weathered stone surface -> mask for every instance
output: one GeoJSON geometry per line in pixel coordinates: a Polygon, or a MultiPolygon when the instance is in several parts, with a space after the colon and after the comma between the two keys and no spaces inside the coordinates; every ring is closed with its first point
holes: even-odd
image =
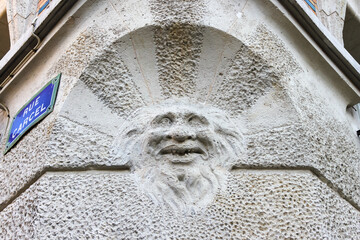
{"type": "Polygon", "coordinates": [[[118,41],[110,46],[112,47],[107,49],[92,61],[80,77],[80,80],[84,82],[99,99],[105,105],[120,116],[127,116],[136,109],[145,105],[137,87],[132,80],[133,77],[128,68],[124,63],[121,56],[122,52],[120,50],[123,43],[122,41],[118,41]]]}
{"type": "Polygon", "coordinates": [[[216,82],[210,100],[213,103],[218,106],[228,110],[233,115],[237,115],[254,105],[258,98],[266,94],[275,84],[278,80],[278,76],[274,73],[274,69],[269,66],[259,57],[255,54],[245,45],[241,45],[240,49],[236,51],[233,57],[229,61],[225,69],[219,73],[222,79],[216,82]]]}
{"type": "Polygon", "coordinates": [[[72,89],[70,93],[67,97],[65,101],[59,114],[60,116],[73,122],[78,125],[92,129],[106,135],[113,136],[123,123],[124,119],[120,117],[109,108],[92,92],[90,88],[85,85],[82,81],[78,81],[72,89]],[[77,96],[83,96],[80,98],[77,96]]]}
{"type": "Polygon", "coordinates": [[[203,15],[204,7],[203,1],[169,1],[155,0],[151,2],[151,9],[155,22],[159,27],[154,28],[154,39],[156,47],[156,57],[159,73],[159,81],[164,95],[168,97],[175,96],[179,97],[192,95],[196,90],[195,84],[197,75],[199,58],[203,39],[203,27],[195,25],[200,22],[203,15]],[[190,20],[194,24],[189,24],[190,20]]]}
{"type": "Polygon", "coordinates": [[[224,176],[238,159],[245,159],[244,139],[240,129],[235,126],[227,116],[226,112],[207,105],[202,105],[193,103],[184,99],[179,101],[169,100],[163,103],[138,110],[130,117],[131,121],[123,125],[113,147],[113,154],[116,161],[127,163],[136,174],[141,188],[157,203],[163,205],[165,204],[177,211],[194,211],[209,204],[217,192],[224,187],[224,176]]]}
{"type": "MultiPolygon", "coordinates": [[[[283,47],[279,39],[270,37],[274,42],[269,41],[269,44],[279,48],[276,52],[281,56],[287,56],[290,67],[283,62],[268,64],[276,59],[270,55],[262,48],[256,48],[260,43],[253,42],[250,48],[241,43],[230,45],[236,49],[233,56],[223,63],[224,69],[219,69],[221,78],[217,80],[210,99],[212,103],[226,110],[235,118],[244,115],[247,129],[243,131],[247,135],[248,147],[248,158],[238,158],[236,165],[259,166],[265,167],[272,166],[309,167],[317,169],[337,187],[341,188],[345,195],[357,203],[360,194],[356,184],[349,184],[359,178],[356,168],[357,151],[350,138],[346,136],[347,132],[339,127],[337,139],[342,141],[337,143],[332,140],[334,133],[323,134],[328,128],[342,125],[337,119],[330,121],[323,109],[326,103],[315,102],[309,99],[318,99],[296,78],[290,78],[290,69],[294,69],[294,74],[302,74],[298,67],[286,50],[280,51],[283,47]],[[268,116],[275,118],[269,125],[266,118],[251,120],[252,114],[258,114],[264,111],[270,111],[266,104],[275,104],[275,109],[283,109],[283,112],[275,111],[268,116]],[[333,153],[332,160],[328,160],[324,153],[329,151],[333,153]],[[318,109],[319,117],[313,120],[313,109],[318,109]],[[318,144],[317,139],[322,139],[323,144],[318,144]],[[340,164],[345,160],[350,164],[340,164]],[[339,147],[345,144],[350,147],[339,147]],[[259,125],[262,129],[258,133],[259,125]]],[[[68,107],[64,108],[63,118],[58,118],[52,126],[51,137],[47,143],[48,147],[45,159],[53,159],[47,162],[46,167],[84,167],[94,165],[123,164],[127,161],[110,162],[108,150],[116,131],[104,131],[109,121],[92,120],[92,125],[79,118],[78,114],[82,114],[82,119],[97,119],[93,115],[106,113],[99,111],[81,111],[88,102],[70,100],[74,98],[70,96],[66,105],[73,105],[74,109],[80,109],[66,114],[68,107]]],[[[136,109],[147,104],[142,98],[146,90],[138,88],[141,81],[134,81],[132,73],[124,63],[121,53],[124,46],[131,47],[130,39],[125,35],[126,43],[121,40],[111,43],[108,47],[93,58],[80,77],[81,81],[73,90],[75,95],[78,88],[87,88],[87,95],[91,95],[92,106],[104,106],[113,118],[111,125],[115,128],[119,126],[112,114],[118,115],[120,123],[136,109]]],[[[42,171],[44,166],[39,163],[35,170],[21,183],[16,183],[18,187],[27,183],[36,172],[42,171]]],[[[272,36],[262,27],[254,33],[266,36],[272,36]]],[[[129,56],[125,55],[125,59],[129,63],[129,56]]],[[[148,28],[148,31],[153,31],[157,28],[148,28]]],[[[137,67],[131,67],[132,71],[136,71],[137,67]]],[[[153,93],[162,94],[153,90],[153,93]]],[[[11,184],[3,189],[8,189],[11,184]]]]}
{"type": "Polygon", "coordinates": [[[244,39],[244,42],[253,53],[259,58],[268,65],[272,67],[274,73],[284,81],[287,81],[287,77],[295,76],[303,71],[300,65],[295,59],[294,55],[287,48],[282,40],[267,28],[267,26],[262,23],[258,25],[253,33],[244,39]]]}
{"type": "Polygon", "coordinates": [[[97,130],[72,121],[66,118],[59,117],[52,129],[52,134],[46,145],[48,162],[46,166],[57,168],[69,168],[84,167],[96,165],[111,165],[111,162],[108,162],[109,149],[113,140],[113,136],[102,133],[97,130]]]}
{"type": "Polygon", "coordinates": [[[26,192],[0,214],[2,224],[0,235],[7,239],[22,239],[30,237],[35,239],[64,238],[68,239],[79,238],[170,239],[190,238],[195,239],[254,239],[258,238],[277,239],[291,238],[296,239],[317,239],[321,238],[338,239],[360,239],[360,213],[341,198],[310,172],[306,171],[285,171],[233,170],[228,177],[227,188],[219,192],[209,207],[198,212],[188,213],[176,213],[166,206],[156,205],[136,186],[133,175],[123,171],[51,172],[46,174],[26,192]]]}
{"type": "Polygon", "coordinates": [[[270,167],[279,166],[305,166],[309,164],[311,166],[309,159],[309,144],[304,136],[304,131],[299,123],[292,125],[269,129],[260,131],[256,133],[247,136],[247,140],[248,144],[247,149],[248,159],[246,159],[242,162],[239,161],[238,165],[244,164],[254,166],[270,167]]]}
{"type": "Polygon", "coordinates": [[[22,137],[22,140],[17,143],[6,155],[2,157],[0,164],[0,209],[6,205],[4,204],[21,189],[32,179],[42,171],[47,160],[44,146],[48,139],[51,129],[52,121],[50,117],[39,125],[35,126],[29,133],[22,137]]]}
{"type": "Polygon", "coordinates": [[[55,74],[61,72],[65,75],[76,77],[80,77],[79,76],[85,67],[90,61],[99,51],[99,49],[104,48],[108,40],[109,37],[104,30],[99,27],[95,25],[95,26],[90,27],[80,34],[76,39],[63,54],[59,56],[58,63],[49,70],[49,74],[55,74]]]}
{"type": "MultiPolygon", "coordinates": [[[[302,36],[293,40],[294,27],[284,19],[269,1],[168,1],[111,1],[88,1],[82,9],[69,19],[64,31],[55,35],[49,42],[50,46],[58,44],[59,62],[43,67],[50,77],[62,71],[63,77],[55,111],[25,136],[19,144],[0,160],[0,238],[9,239],[89,238],[190,239],[259,239],[355,239],[359,237],[360,173],[360,145],[345,116],[350,92],[339,75],[302,36]],[[229,154],[220,146],[225,142],[220,139],[217,146],[219,183],[211,186],[192,185],[184,197],[186,207],[173,207],[160,197],[151,198],[152,177],[133,164],[137,160],[144,160],[155,168],[161,164],[149,158],[147,143],[154,145],[158,136],[164,144],[169,129],[165,128],[154,135],[154,119],[162,114],[171,114],[182,123],[177,127],[187,125],[185,112],[198,115],[216,108],[219,114],[227,120],[217,124],[222,127],[231,122],[241,133],[241,141],[230,141],[234,146],[239,143],[246,149],[236,155],[230,165],[222,166],[229,154]],[[140,132],[128,132],[139,122],[144,124],[143,133],[153,140],[146,142],[128,142],[122,135],[113,143],[119,128],[133,137],[140,132]],[[87,169],[110,170],[106,172],[97,171],[74,172],[87,169]],[[147,108],[149,119],[138,114],[147,108]],[[188,101],[185,105],[177,98],[186,96],[188,101]],[[113,150],[115,144],[121,146],[115,156],[113,150]],[[138,154],[139,158],[128,159],[128,154],[138,154]],[[117,171],[127,168],[131,171],[117,171]],[[255,171],[247,168],[263,169],[255,171]]],[[[176,167],[165,168],[164,179],[178,187],[185,178],[189,167],[177,158],[176,167]],[[179,178],[165,178],[173,173],[179,178]]],[[[31,68],[21,74],[22,79],[39,77],[31,68]]],[[[184,149],[174,148],[173,156],[183,154],[184,149]]],[[[9,97],[14,98],[20,96],[20,91],[9,97]]],[[[204,160],[203,168],[209,167],[204,160]]],[[[210,122],[215,117],[209,114],[210,122]]]]}
{"type": "MultiPolygon", "coordinates": [[[[359,178],[356,169],[348,166],[356,166],[357,151],[346,131],[339,129],[337,139],[341,139],[341,143],[327,144],[333,142],[334,133],[323,134],[328,128],[342,125],[338,120],[329,121],[329,117],[325,118],[327,112],[318,108],[327,104],[319,102],[314,103],[315,96],[309,94],[307,89],[302,87],[303,83],[294,78],[284,77],[290,75],[290,70],[294,69],[294,74],[300,74],[299,68],[293,60],[291,54],[285,51],[280,51],[283,47],[282,43],[261,27],[254,33],[269,37],[274,40],[269,42],[280,56],[287,56],[290,67],[281,61],[277,65],[267,63],[277,59],[269,54],[263,48],[257,47],[260,43],[255,42],[249,47],[242,43],[230,45],[235,47],[233,56],[224,63],[225,69],[219,69],[223,81],[216,81],[211,97],[211,103],[227,110],[234,118],[244,114],[255,113],[251,109],[270,94],[284,96],[278,101],[288,103],[277,108],[287,107],[284,115],[291,113],[292,117],[283,119],[281,123],[274,124],[263,129],[264,135],[253,132],[257,127],[252,126],[252,122],[247,123],[249,139],[249,159],[240,161],[238,165],[244,164],[258,166],[272,166],[276,165],[295,166],[308,166],[318,169],[339,187],[350,188],[345,193],[353,199],[358,199],[359,191],[354,183],[346,187],[345,185],[359,178]],[[332,161],[325,160],[323,152],[333,152],[332,161]],[[308,118],[313,115],[314,109],[321,114],[314,120],[308,118]],[[324,139],[324,145],[320,148],[316,139],[324,139]],[[341,161],[349,161],[349,165],[337,165],[341,161]],[[344,169],[342,173],[338,174],[337,168],[344,169]],[[350,147],[339,147],[345,144],[350,147]]],[[[131,44],[118,40],[94,57],[81,75],[80,79],[98,99],[98,101],[120,117],[119,122],[137,108],[146,104],[142,97],[144,90],[139,90],[138,86],[142,81],[134,81],[132,73],[123,62],[121,54],[123,47],[131,44]]],[[[93,128],[76,124],[82,122],[69,114],[65,114],[66,118],[57,119],[50,143],[52,160],[59,156],[60,166],[78,166],[105,164],[101,154],[95,153],[96,143],[102,146],[111,145],[112,134],[105,133],[97,120],[98,127],[93,128]],[[105,141],[100,140],[103,133],[109,136],[105,141]],[[78,152],[74,151],[66,151],[66,148],[73,149],[84,149],[78,152]],[[95,132],[85,135],[80,135],[82,131],[95,132]],[[77,135],[83,136],[82,141],[78,141],[77,135]],[[89,146],[83,147],[82,142],[88,143],[89,146]],[[66,154],[80,155],[71,157],[66,154]]],[[[266,126],[266,118],[257,122],[257,126],[266,126]]],[[[76,104],[80,107],[85,102],[72,102],[70,98],[68,104],[76,104]]],[[[99,114],[99,112],[89,112],[87,117],[92,118],[90,114],[99,114]]],[[[272,104],[279,100],[269,98],[272,104]]],[[[150,32],[157,28],[148,28],[150,32]]],[[[275,119],[280,117],[273,113],[275,119]]],[[[58,166],[55,160],[54,166],[58,166]]]]}
{"type": "Polygon", "coordinates": [[[360,182],[359,162],[360,154],[359,144],[354,133],[351,132],[351,128],[344,115],[337,114],[330,101],[322,98],[313,91],[314,86],[295,77],[288,86],[289,95],[292,100],[294,106],[298,113],[303,130],[301,131],[306,143],[302,151],[308,156],[307,164],[317,169],[349,198],[359,204],[360,202],[360,190],[357,184],[350,184],[350,182],[360,182]]]}

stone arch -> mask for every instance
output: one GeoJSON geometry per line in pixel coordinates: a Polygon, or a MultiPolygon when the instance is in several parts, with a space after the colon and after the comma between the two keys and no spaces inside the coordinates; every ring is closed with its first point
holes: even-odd
{"type": "Polygon", "coordinates": [[[144,27],[131,32],[119,38],[112,42],[92,59],[79,77],[104,104],[119,115],[124,116],[140,106],[149,104],[173,97],[187,97],[202,102],[208,102],[223,107],[228,110],[238,114],[254,105],[257,100],[272,89],[281,87],[280,79],[284,70],[275,68],[264,58],[250,47],[247,42],[215,28],[202,25],[170,23],[164,27],[156,25],[144,27]]]}

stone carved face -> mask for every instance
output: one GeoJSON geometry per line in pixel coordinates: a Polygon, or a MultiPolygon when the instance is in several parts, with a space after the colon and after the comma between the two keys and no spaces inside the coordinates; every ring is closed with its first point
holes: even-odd
{"type": "Polygon", "coordinates": [[[225,112],[209,106],[190,103],[184,100],[180,101],[169,100],[164,103],[140,109],[134,113],[123,127],[114,145],[115,157],[130,165],[137,181],[144,192],[152,198],[155,203],[167,205],[176,210],[193,210],[204,207],[212,201],[215,195],[225,184],[226,173],[237,159],[244,157],[243,144],[243,137],[227,116],[225,112]]]}
{"type": "Polygon", "coordinates": [[[149,130],[148,149],[151,156],[160,161],[167,161],[174,164],[190,164],[201,161],[207,161],[212,154],[213,156],[213,143],[211,140],[211,136],[213,133],[210,128],[209,120],[204,116],[184,109],[176,110],[171,111],[156,116],[151,123],[152,129],[149,130]]]}

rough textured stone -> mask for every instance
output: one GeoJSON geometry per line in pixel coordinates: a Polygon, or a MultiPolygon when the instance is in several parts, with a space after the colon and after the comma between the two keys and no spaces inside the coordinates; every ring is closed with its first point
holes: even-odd
{"type": "Polygon", "coordinates": [[[36,126],[17,143],[6,155],[2,157],[0,164],[0,209],[4,206],[8,200],[12,197],[32,179],[42,171],[47,159],[44,147],[49,137],[50,132],[53,119],[49,117],[36,126]]]}
{"type": "Polygon", "coordinates": [[[0,234],[4,239],[22,239],[30,237],[36,239],[63,238],[67,239],[80,238],[95,239],[99,238],[146,239],[156,238],[161,239],[255,239],[259,238],[274,239],[360,239],[360,213],[341,198],[310,172],[306,171],[264,171],[234,170],[228,177],[227,188],[219,193],[209,207],[200,212],[186,213],[175,213],[166,206],[156,205],[136,186],[133,175],[126,172],[103,171],[73,172],[51,172],[46,174],[18,199],[0,214],[1,223],[0,234]]]}
{"type": "Polygon", "coordinates": [[[219,73],[221,80],[216,81],[210,100],[214,104],[228,110],[232,115],[236,115],[253,106],[258,98],[266,94],[275,85],[278,80],[278,76],[274,73],[274,69],[266,64],[261,58],[244,45],[242,45],[239,50],[237,50],[233,58],[230,59],[225,69],[219,73]]]}
{"type": "Polygon", "coordinates": [[[295,59],[294,55],[288,50],[284,43],[276,34],[272,32],[263,24],[259,24],[256,28],[254,32],[249,37],[245,38],[244,42],[252,52],[253,52],[268,65],[271,66],[274,72],[277,76],[282,78],[283,81],[287,81],[286,77],[293,76],[303,72],[303,70],[299,64],[295,59]]]}
{"type": "MultiPolygon", "coordinates": [[[[264,131],[269,131],[284,127],[296,125],[296,124],[300,125],[299,116],[292,103],[291,99],[286,92],[280,89],[272,89],[269,93],[259,98],[253,106],[247,111],[243,115],[245,119],[243,121],[248,135],[257,134],[264,131]]],[[[299,144],[300,147],[303,144],[299,144]]],[[[297,148],[296,146],[292,148],[297,148]]]]}
{"type": "Polygon", "coordinates": [[[313,86],[295,77],[288,86],[288,90],[294,106],[298,113],[303,128],[302,133],[305,142],[308,142],[302,151],[308,155],[308,165],[318,169],[328,179],[339,188],[348,198],[354,200],[359,206],[360,200],[360,190],[357,184],[350,184],[360,181],[359,167],[359,162],[360,152],[358,143],[354,133],[350,132],[351,128],[342,115],[338,115],[333,112],[331,102],[325,100],[316,95],[312,90],[313,86]]]}
{"type": "Polygon", "coordinates": [[[171,1],[153,0],[150,5],[155,21],[159,26],[154,29],[154,39],[156,47],[156,59],[158,67],[160,84],[164,95],[168,97],[171,96],[190,96],[197,90],[195,84],[197,75],[199,58],[203,39],[203,27],[192,24],[188,22],[198,23],[201,21],[204,6],[203,1],[171,1]]]}
{"type": "Polygon", "coordinates": [[[95,26],[90,27],[83,32],[79,34],[77,38],[62,55],[59,56],[58,63],[49,70],[49,74],[53,75],[60,72],[66,75],[75,77],[79,77],[81,73],[85,67],[96,54],[99,53],[99,49],[105,48],[106,43],[108,43],[109,34],[98,26],[94,25],[95,26]]]}
{"type": "Polygon", "coordinates": [[[306,166],[309,162],[309,144],[306,139],[301,125],[298,124],[292,125],[264,130],[258,132],[247,136],[248,145],[247,148],[248,159],[243,162],[239,162],[238,164],[244,164],[252,166],[272,167],[277,166],[306,166]]]}
{"type": "MultiPolygon", "coordinates": [[[[195,1],[96,1],[89,1],[69,20],[75,23],[53,37],[47,50],[49,55],[51,46],[58,44],[59,62],[43,67],[50,77],[62,71],[63,77],[55,111],[31,131],[4,157],[0,159],[0,239],[47,239],[51,238],[84,239],[122,238],[129,239],[359,239],[360,180],[359,141],[347,122],[345,112],[349,94],[353,94],[334,70],[302,36],[296,30],[269,1],[195,1]],[[177,208],[152,198],[150,188],[145,182],[154,180],[127,158],[128,148],[141,157],[147,155],[148,144],[128,143],[121,135],[114,144],[114,137],[120,128],[131,137],[135,132],[130,131],[136,122],[144,120],[136,114],[146,108],[152,118],[143,121],[145,130],[154,130],[153,121],[159,113],[170,112],[163,100],[171,98],[173,102],[172,111],[174,117],[184,123],[187,115],[180,111],[186,109],[194,115],[206,112],[216,107],[223,117],[230,113],[231,118],[217,124],[223,127],[229,122],[241,131],[241,144],[245,146],[247,155],[238,153],[232,163],[216,171],[222,180],[211,188],[211,193],[201,191],[207,187],[196,185],[189,193],[197,196],[184,196],[189,206],[177,208]],[[177,104],[180,96],[190,98],[186,106],[177,104]],[[114,157],[113,146],[120,142],[121,147],[114,157]],[[206,195],[207,202],[198,203],[206,195]],[[205,102],[202,109],[197,106],[205,102]],[[127,168],[131,171],[117,171],[127,168]]],[[[176,168],[167,168],[167,174],[176,173],[177,169],[187,170],[187,165],[178,160],[176,168]]],[[[21,72],[22,79],[40,77],[28,68],[21,72]]],[[[186,178],[180,171],[177,179],[163,177],[169,182],[177,184],[186,178]]],[[[180,155],[190,148],[175,148],[172,155],[180,155]]],[[[225,151],[219,151],[220,161],[229,156],[225,151]]],[[[157,134],[164,141],[167,129],[157,134]]],[[[39,59],[45,50],[38,50],[39,59]]],[[[157,136],[144,132],[153,139],[157,136]]]]}
{"type": "MultiPolygon", "coordinates": [[[[289,67],[280,61],[278,69],[267,64],[274,59],[262,48],[256,48],[260,43],[253,42],[251,49],[244,44],[232,45],[240,47],[225,64],[226,68],[218,70],[222,75],[222,81],[217,81],[211,97],[211,103],[227,110],[235,117],[247,112],[256,105],[259,100],[275,92],[286,97],[280,101],[290,102],[287,107],[294,117],[280,124],[254,134],[254,128],[251,122],[247,123],[249,130],[249,159],[239,161],[236,165],[271,166],[309,166],[317,169],[338,187],[344,188],[344,193],[352,199],[357,202],[359,191],[355,184],[349,184],[359,178],[356,167],[357,151],[350,138],[346,136],[348,132],[341,129],[341,121],[324,117],[328,111],[318,108],[327,104],[322,102],[316,102],[317,97],[310,94],[308,89],[302,87],[303,83],[295,78],[284,78],[288,81],[280,80],[289,67]],[[333,142],[334,133],[322,133],[328,128],[338,126],[337,142],[333,142]],[[314,108],[320,115],[314,119],[314,108]],[[328,161],[329,151],[333,153],[332,159],[328,161]],[[341,160],[350,163],[341,165],[341,160]],[[339,147],[343,144],[350,147],[339,147]],[[317,139],[323,139],[319,144],[317,139]],[[340,174],[337,169],[343,169],[340,174]]],[[[145,105],[140,92],[132,79],[132,74],[122,60],[121,51],[124,41],[118,40],[96,56],[85,69],[80,78],[101,103],[120,116],[126,116],[139,107],[145,105]]],[[[59,119],[56,123],[49,145],[51,149],[51,159],[58,158],[59,162],[53,161],[54,166],[60,166],[64,167],[111,164],[102,157],[107,145],[111,145],[112,136],[80,124],[70,116],[66,114],[66,118],[59,119]],[[96,153],[98,149],[94,143],[101,145],[101,153],[96,153]],[[86,136],[79,134],[90,131],[86,136]],[[78,135],[82,137],[82,141],[78,141],[78,135]],[[75,150],[66,152],[66,148],[75,150]],[[83,149],[76,153],[75,149],[83,149]],[[84,148],[83,142],[88,143],[84,148]]],[[[292,59],[291,54],[280,50],[284,46],[262,27],[255,33],[267,37],[274,40],[267,43],[279,48],[276,52],[289,58],[290,65],[289,69],[295,69],[295,73],[299,74],[298,67],[292,59]]]]}
{"type": "Polygon", "coordinates": [[[109,149],[113,140],[113,136],[102,133],[97,130],[70,120],[66,118],[59,117],[52,128],[52,133],[50,138],[46,145],[48,161],[47,166],[60,168],[83,167],[97,165],[112,165],[108,160],[109,149]]]}
{"type": "MultiPolygon", "coordinates": [[[[285,50],[279,51],[284,47],[279,39],[272,36],[263,26],[254,32],[260,36],[270,37],[269,45],[273,45],[279,56],[287,56],[290,67],[281,61],[273,66],[267,64],[277,58],[270,56],[263,48],[255,47],[261,44],[255,42],[249,48],[244,44],[232,44],[233,47],[240,46],[231,58],[226,61],[225,68],[218,70],[223,81],[216,81],[211,97],[212,104],[219,106],[232,114],[235,118],[245,114],[247,118],[249,158],[245,159],[239,158],[236,165],[240,165],[263,167],[272,166],[309,167],[317,169],[337,187],[341,188],[345,195],[357,203],[360,194],[356,184],[349,184],[359,178],[356,161],[358,154],[355,146],[347,136],[347,131],[341,130],[341,124],[338,120],[325,117],[327,111],[318,107],[327,105],[322,102],[316,102],[317,97],[310,94],[308,89],[296,78],[283,77],[290,74],[288,69],[294,69],[294,73],[301,74],[290,53],[285,50]],[[257,111],[261,112],[265,109],[252,110],[255,106],[267,104],[264,99],[269,99],[269,104],[282,103],[277,108],[287,109],[282,115],[292,114],[291,118],[287,117],[278,122],[271,125],[266,124],[267,119],[258,120],[256,124],[248,118],[257,111]],[[322,133],[328,128],[338,126],[337,142],[333,142],[334,133],[322,133]],[[314,119],[313,109],[318,109],[319,116],[314,119]],[[263,127],[260,132],[255,132],[259,125],[263,127]],[[329,151],[334,154],[329,161],[329,151]],[[339,147],[345,144],[350,147],[339,147]],[[344,160],[349,164],[341,164],[344,160]]],[[[124,63],[121,55],[124,43],[121,39],[114,42],[92,59],[80,78],[94,96],[97,96],[99,102],[121,117],[129,116],[131,112],[146,104],[142,99],[142,94],[136,86],[142,82],[135,83],[132,78],[132,73],[124,63]]],[[[105,133],[101,127],[92,127],[87,125],[68,114],[64,114],[65,118],[59,118],[54,125],[49,143],[49,150],[45,158],[52,159],[51,164],[45,165],[51,167],[85,167],[91,165],[100,165],[123,164],[123,161],[115,162],[108,160],[108,150],[114,134],[105,133]],[[74,149],[69,152],[65,149],[74,149]]],[[[36,172],[42,171],[43,167],[40,163],[32,174],[28,175],[27,180],[16,184],[17,188],[22,184],[26,184],[36,172]]],[[[5,196],[16,191],[8,189],[14,185],[8,184],[5,196]]],[[[79,109],[84,102],[72,102],[70,97],[68,105],[76,103],[79,109]]],[[[275,123],[280,116],[277,111],[272,116],[275,123]]],[[[91,114],[98,114],[88,111],[88,119],[92,118],[91,114]]],[[[152,27],[147,31],[153,31],[152,27]]],[[[86,113],[83,117],[87,118],[86,113]]]]}
{"type": "Polygon", "coordinates": [[[123,61],[121,57],[122,52],[118,51],[123,43],[121,40],[111,45],[111,48],[106,49],[104,53],[101,54],[92,61],[80,77],[80,80],[84,82],[91,90],[94,94],[98,96],[101,101],[114,112],[121,116],[126,116],[139,107],[144,106],[144,102],[139,92],[137,87],[132,80],[132,75],[123,61]]]}

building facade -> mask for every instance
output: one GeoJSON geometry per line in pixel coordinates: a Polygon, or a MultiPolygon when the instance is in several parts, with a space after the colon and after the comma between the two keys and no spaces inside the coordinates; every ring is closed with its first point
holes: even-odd
{"type": "Polygon", "coordinates": [[[0,123],[2,155],[0,161],[0,239],[360,239],[360,80],[360,3],[356,0],[228,0],[224,1],[184,0],[87,0],[11,1],[0,1],[1,33],[0,88],[0,123]],[[57,79],[58,89],[52,98],[54,105],[31,127],[32,117],[43,111],[37,100],[51,79],[57,79]],[[21,125],[15,122],[22,116],[21,125]]]}

